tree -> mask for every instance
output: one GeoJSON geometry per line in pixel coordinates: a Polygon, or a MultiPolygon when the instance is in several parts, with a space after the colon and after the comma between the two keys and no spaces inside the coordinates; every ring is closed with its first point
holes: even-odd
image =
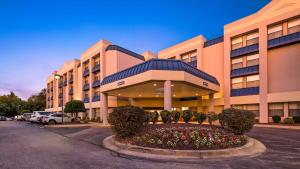
{"type": "Polygon", "coordinates": [[[73,100],[68,102],[67,101],[64,111],[66,113],[75,113],[76,119],[78,115],[78,112],[85,112],[86,110],[85,111],[85,106],[83,102],[79,100],[73,100]]]}
{"type": "Polygon", "coordinates": [[[1,115],[8,116],[8,117],[12,117],[21,113],[22,107],[22,101],[19,97],[14,94],[14,92],[10,92],[10,93],[11,94],[7,95],[0,96],[0,109],[1,115]]]}
{"type": "Polygon", "coordinates": [[[27,103],[24,108],[25,109],[32,111],[30,112],[35,111],[41,111],[45,109],[46,105],[46,89],[42,89],[37,95],[32,95],[32,96],[28,98],[27,103]]]}

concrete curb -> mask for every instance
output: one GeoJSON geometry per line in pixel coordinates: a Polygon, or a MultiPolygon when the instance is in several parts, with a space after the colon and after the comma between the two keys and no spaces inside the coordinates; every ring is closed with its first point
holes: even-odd
{"type": "Polygon", "coordinates": [[[133,157],[151,160],[162,161],[190,162],[199,162],[199,159],[209,159],[237,157],[245,156],[252,157],[258,156],[266,151],[266,147],[262,143],[255,139],[249,137],[247,142],[244,146],[240,147],[232,148],[217,150],[180,150],[160,149],[144,147],[126,144],[121,143],[116,141],[115,140],[114,136],[109,136],[103,140],[104,147],[112,151],[121,155],[133,156],[133,157]]]}
{"type": "Polygon", "coordinates": [[[261,124],[255,124],[254,127],[258,127],[273,128],[285,129],[300,130],[300,126],[290,126],[286,125],[288,126],[282,125],[275,125],[261,124]]]}

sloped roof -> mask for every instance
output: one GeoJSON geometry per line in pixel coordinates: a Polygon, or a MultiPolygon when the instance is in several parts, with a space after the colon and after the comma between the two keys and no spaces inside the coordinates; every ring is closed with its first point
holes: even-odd
{"type": "Polygon", "coordinates": [[[193,75],[197,77],[201,78],[217,85],[219,85],[219,83],[216,78],[196,68],[195,68],[188,64],[180,60],[160,59],[152,59],[147,61],[129,68],[106,77],[102,80],[101,85],[103,85],[111,83],[132,76],[148,71],[153,70],[157,70],[178,71],[184,71],[193,75]]]}

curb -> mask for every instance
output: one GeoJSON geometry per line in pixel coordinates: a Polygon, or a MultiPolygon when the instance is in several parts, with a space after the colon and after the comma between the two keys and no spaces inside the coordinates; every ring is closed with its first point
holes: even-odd
{"type": "Polygon", "coordinates": [[[135,145],[125,144],[115,141],[115,136],[109,136],[103,140],[104,147],[118,154],[128,156],[150,160],[163,161],[187,162],[199,162],[200,159],[209,159],[226,158],[247,156],[248,157],[254,157],[260,155],[266,151],[266,147],[262,143],[255,139],[248,137],[248,142],[244,146],[233,148],[224,149],[216,150],[180,150],[160,149],[145,147],[137,146],[135,145]]]}
{"type": "Polygon", "coordinates": [[[287,129],[296,130],[300,130],[300,126],[289,126],[279,125],[275,125],[261,124],[255,124],[254,127],[258,127],[271,128],[287,129]]]}

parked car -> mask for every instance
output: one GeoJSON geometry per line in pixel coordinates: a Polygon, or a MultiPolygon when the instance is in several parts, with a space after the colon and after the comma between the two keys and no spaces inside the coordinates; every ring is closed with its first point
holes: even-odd
{"type": "Polygon", "coordinates": [[[6,121],[13,121],[13,118],[7,117],[6,116],[6,121]]]}
{"type": "Polygon", "coordinates": [[[21,115],[17,115],[16,117],[15,115],[15,120],[19,121],[23,121],[23,119],[21,115]]]}
{"type": "Polygon", "coordinates": [[[42,118],[45,116],[51,115],[50,114],[50,112],[40,111],[34,111],[31,116],[29,121],[32,123],[41,123],[42,122],[42,118]]]}
{"type": "MultiPolygon", "coordinates": [[[[62,123],[62,114],[60,113],[54,113],[52,114],[48,115],[50,116],[44,116],[43,119],[43,123],[45,123],[51,125],[59,123],[62,123]]],[[[75,118],[67,115],[65,114],[63,114],[63,123],[73,123],[75,120],[75,118]]]]}
{"type": "Polygon", "coordinates": [[[22,119],[25,121],[30,121],[30,119],[33,113],[25,113],[22,115],[22,119]]]}
{"type": "Polygon", "coordinates": [[[6,117],[2,116],[0,116],[0,121],[6,121],[6,117]]]}

